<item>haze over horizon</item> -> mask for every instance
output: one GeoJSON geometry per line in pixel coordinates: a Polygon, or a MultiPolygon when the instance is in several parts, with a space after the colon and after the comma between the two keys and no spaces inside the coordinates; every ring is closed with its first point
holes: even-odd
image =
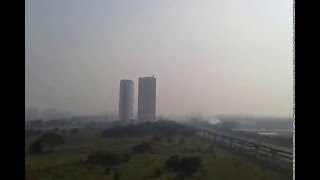
{"type": "Polygon", "coordinates": [[[87,1],[83,0],[71,1],[57,0],[53,1],[45,0],[40,1],[31,0],[26,1],[25,30],[25,107],[54,108],[77,114],[99,114],[118,111],[120,79],[130,79],[134,81],[135,91],[135,114],[137,110],[138,78],[155,75],[157,79],[157,115],[182,114],[197,112],[223,114],[236,114],[286,116],[292,117],[293,111],[293,6],[292,1],[276,0],[264,1],[242,0],[209,1],[178,0],[146,1],[115,0],[105,1],[97,0],[87,1]]]}

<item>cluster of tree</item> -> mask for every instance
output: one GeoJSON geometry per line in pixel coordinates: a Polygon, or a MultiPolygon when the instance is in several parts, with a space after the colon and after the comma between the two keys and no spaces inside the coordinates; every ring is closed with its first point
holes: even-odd
{"type": "Polygon", "coordinates": [[[215,128],[216,124],[213,124],[208,121],[203,119],[204,118],[198,117],[192,117],[184,122],[186,123],[186,124],[190,126],[202,129],[213,128],[215,128]]]}
{"type": "Polygon", "coordinates": [[[124,160],[120,155],[105,151],[98,151],[94,152],[88,156],[86,162],[89,164],[97,165],[108,166],[113,166],[121,164],[124,160]]]}
{"type": "MultiPolygon", "coordinates": [[[[108,175],[109,174],[114,170],[117,168],[112,168],[112,166],[116,166],[128,161],[131,159],[131,155],[128,153],[123,154],[123,156],[118,155],[120,154],[110,153],[112,152],[103,151],[99,150],[101,151],[96,151],[91,154],[87,157],[86,163],[92,165],[106,166],[105,167],[104,173],[108,175]]],[[[113,179],[116,180],[120,180],[121,178],[121,172],[119,171],[115,171],[113,174],[113,179]]]]}
{"type": "Polygon", "coordinates": [[[79,128],[74,128],[70,130],[70,134],[78,134],[80,132],[79,128]]]}
{"type": "Polygon", "coordinates": [[[181,145],[185,143],[185,139],[184,138],[180,138],[179,143],[181,145]]]}
{"type": "Polygon", "coordinates": [[[202,167],[202,163],[200,157],[198,156],[188,157],[180,158],[179,155],[173,155],[169,157],[169,158],[165,163],[165,169],[171,170],[178,173],[186,175],[190,175],[196,172],[202,167]]]}
{"type": "Polygon", "coordinates": [[[33,128],[42,128],[44,125],[44,121],[45,120],[40,119],[36,120],[28,121],[29,126],[33,128]]]}
{"type": "Polygon", "coordinates": [[[45,133],[37,139],[32,143],[30,144],[29,148],[29,152],[32,154],[37,154],[42,152],[43,150],[43,146],[46,145],[50,148],[50,151],[53,151],[55,146],[60,145],[65,143],[65,138],[62,136],[52,132],[49,132],[45,133]]]}
{"type": "Polygon", "coordinates": [[[154,142],[158,142],[162,141],[162,137],[156,136],[152,136],[151,141],[154,142]]]}
{"type": "Polygon", "coordinates": [[[29,145],[29,153],[32,154],[38,154],[42,152],[43,150],[43,146],[41,140],[38,139],[36,140],[29,145]]]}
{"type": "Polygon", "coordinates": [[[146,142],[143,142],[139,144],[132,147],[132,152],[135,153],[146,153],[151,151],[151,146],[150,144],[146,142]]]}
{"type": "Polygon", "coordinates": [[[187,137],[188,136],[193,136],[196,134],[196,130],[193,128],[189,126],[172,121],[162,120],[158,120],[160,121],[142,123],[134,125],[120,126],[120,125],[104,130],[101,135],[103,137],[113,138],[132,137],[153,136],[166,137],[183,136],[187,137]]]}
{"type": "Polygon", "coordinates": [[[231,121],[222,121],[219,125],[215,126],[222,130],[227,131],[232,131],[232,129],[241,127],[241,124],[239,122],[231,121]]]}
{"type": "Polygon", "coordinates": [[[57,133],[61,131],[60,128],[53,128],[51,131],[55,133],[57,133]]]}
{"type": "Polygon", "coordinates": [[[37,136],[42,134],[42,130],[27,129],[25,129],[25,136],[37,136]]]}
{"type": "Polygon", "coordinates": [[[51,126],[62,127],[66,125],[68,121],[67,119],[53,119],[55,120],[50,120],[46,122],[46,126],[50,126],[49,127],[51,126]]]}
{"type": "Polygon", "coordinates": [[[113,179],[116,180],[120,180],[121,178],[121,172],[117,171],[113,174],[113,179]]]}
{"type": "Polygon", "coordinates": [[[161,177],[163,172],[162,173],[162,169],[158,168],[156,168],[153,173],[153,178],[157,178],[161,177]]]}

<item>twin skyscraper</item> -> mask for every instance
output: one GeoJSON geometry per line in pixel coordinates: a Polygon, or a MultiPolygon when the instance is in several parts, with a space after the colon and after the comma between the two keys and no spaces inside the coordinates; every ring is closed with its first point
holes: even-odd
{"type": "MultiPolygon", "coordinates": [[[[153,75],[152,77],[145,77],[139,78],[138,97],[138,121],[144,122],[147,121],[155,121],[156,117],[156,79],[153,75]]],[[[119,119],[122,121],[127,122],[133,119],[134,111],[134,82],[131,80],[121,80],[120,83],[119,107],[119,119]]]]}

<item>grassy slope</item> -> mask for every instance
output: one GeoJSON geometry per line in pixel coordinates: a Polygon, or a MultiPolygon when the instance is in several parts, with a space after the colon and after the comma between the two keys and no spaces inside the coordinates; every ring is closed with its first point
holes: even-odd
{"type": "MultiPolygon", "coordinates": [[[[132,159],[128,162],[121,165],[115,168],[121,171],[123,179],[138,180],[148,179],[153,173],[156,168],[162,168],[167,158],[173,154],[178,154],[182,156],[200,155],[206,175],[201,175],[202,179],[233,180],[255,180],[260,179],[281,180],[292,179],[291,174],[282,174],[267,170],[263,170],[257,166],[244,160],[240,157],[231,154],[219,148],[215,147],[216,155],[215,159],[213,154],[206,151],[210,144],[202,141],[195,141],[189,138],[183,145],[179,145],[177,140],[171,143],[163,142],[153,145],[153,149],[158,154],[152,154],[132,155],[132,159]],[[190,153],[191,149],[195,149],[200,146],[200,152],[190,153]],[[237,161],[241,162],[239,166],[234,165],[237,161]]],[[[100,167],[87,167],[80,161],[86,159],[87,155],[91,152],[98,149],[103,149],[121,154],[126,152],[130,152],[132,146],[137,144],[144,140],[149,140],[149,138],[113,139],[104,139],[98,137],[100,132],[99,130],[82,129],[80,134],[76,135],[68,136],[66,145],[56,148],[56,151],[52,153],[46,153],[41,155],[33,156],[26,154],[26,169],[35,172],[37,176],[44,180],[59,179],[73,179],[82,180],[93,179],[97,180],[102,179],[112,179],[112,173],[117,170],[113,170],[109,175],[104,175],[104,168],[100,167]]],[[[159,179],[172,179],[175,174],[165,171],[159,179]]],[[[26,139],[26,148],[31,141],[26,139]]]]}

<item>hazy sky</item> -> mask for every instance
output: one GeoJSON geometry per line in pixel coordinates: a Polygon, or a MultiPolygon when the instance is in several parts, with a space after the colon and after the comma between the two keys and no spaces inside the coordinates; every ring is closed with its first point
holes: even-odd
{"type": "Polygon", "coordinates": [[[287,116],[291,116],[293,111],[293,2],[286,0],[171,0],[36,0],[26,0],[25,83],[25,99],[27,107],[52,108],[83,114],[98,114],[118,111],[119,86],[121,79],[134,79],[136,99],[135,104],[137,110],[137,97],[138,77],[155,75],[157,79],[157,114],[174,114],[195,112],[255,114],[287,116]]]}

